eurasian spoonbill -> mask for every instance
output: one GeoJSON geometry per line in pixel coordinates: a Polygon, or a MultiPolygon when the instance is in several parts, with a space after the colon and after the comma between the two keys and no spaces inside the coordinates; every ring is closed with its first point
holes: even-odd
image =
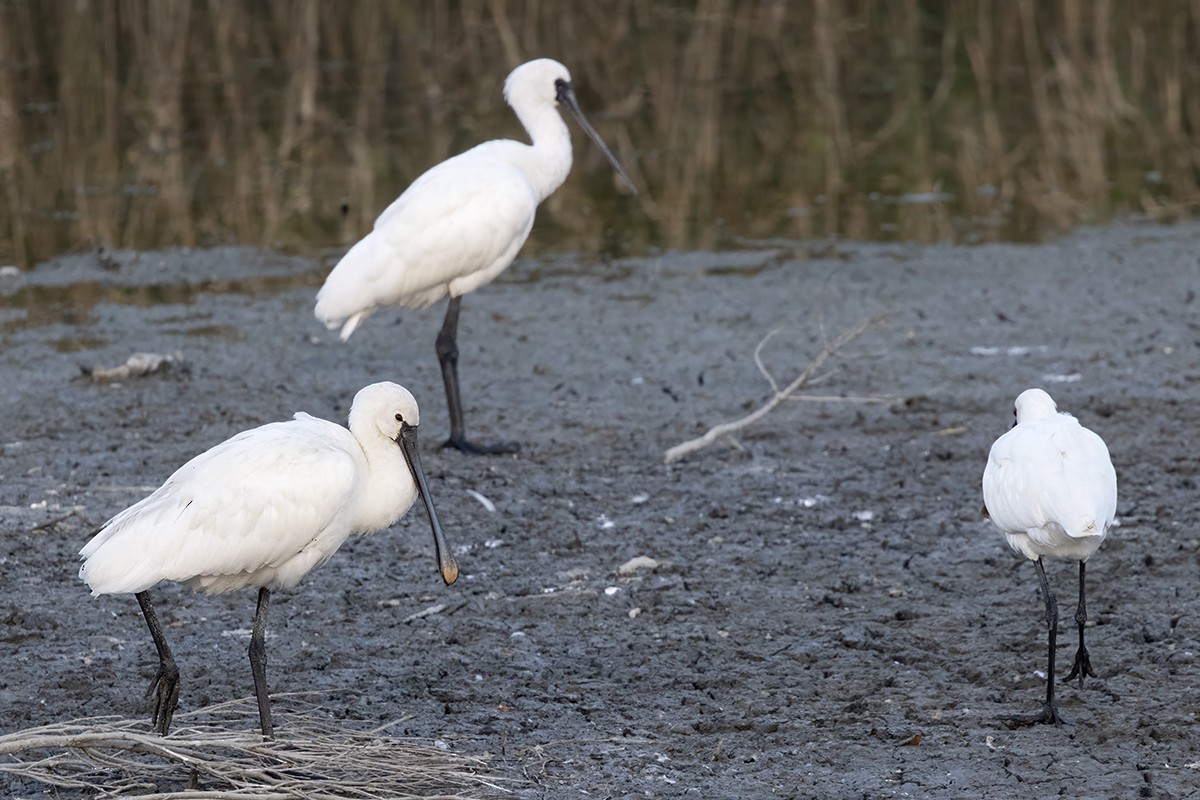
{"type": "Polygon", "coordinates": [[[570,134],[557,108],[564,105],[611,163],[622,180],[636,193],[635,185],[578,107],[567,68],[553,59],[538,59],[514,68],[504,84],[504,96],[531,137],[532,145],[510,140],[490,140],[433,167],[416,179],[376,220],[372,231],[353,246],[332,270],[316,297],[315,316],[329,328],[341,327],[340,338],[346,341],[365,319],[380,308],[391,306],[422,308],[449,297],[448,307],[436,343],[450,416],[450,435],[445,444],[470,454],[515,452],[515,443],[482,445],[466,439],[459,388],[457,328],[462,296],[494,279],[511,263],[530,233],[537,207],[565,181],[573,161],[570,134]]]}
{"type": "Polygon", "coordinates": [[[981,484],[987,513],[1013,549],[1034,561],[1045,601],[1049,640],[1046,699],[1041,713],[1030,716],[1010,716],[1005,719],[1025,723],[1062,723],[1054,697],[1055,655],[1058,617],[1056,596],[1051,592],[1042,559],[1044,555],[1079,560],[1079,601],[1074,618],[1077,624],[1079,643],[1072,669],[1064,680],[1069,681],[1078,676],[1081,689],[1085,675],[1095,677],[1084,639],[1086,616],[1085,589],[1085,563],[1100,546],[1116,514],[1117,478],[1105,442],[1067,413],[1060,413],[1048,393],[1033,387],[1020,394],[1015,401],[1015,425],[992,445],[981,484]]]}
{"type": "Polygon", "coordinates": [[[146,694],[153,695],[152,728],[166,736],[179,696],[179,673],[147,593],[162,580],[176,581],[214,595],[248,586],[259,587],[249,652],[263,736],[274,735],[266,682],[265,621],[271,590],[293,588],[310,570],[328,560],[350,535],[371,533],[394,525],[421,495],[432,529],[438,567],[447,586],[457,579],[458,566],[444,539],[421,465],[417,443],[418,405],[409,390],[387,381],[365,387],[356,394],[349,415],[349,428],[298,412],[291,421],[270,423],[241,433],[188,461],[152,494],[108,520],[81,551],[80,576],[95,594],[135,593],[159,656],[159,668],[146,694]]]}

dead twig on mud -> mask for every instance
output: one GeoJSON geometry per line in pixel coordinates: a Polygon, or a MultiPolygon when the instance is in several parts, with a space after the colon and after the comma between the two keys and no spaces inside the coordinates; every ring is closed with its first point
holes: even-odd
{"type": "MultiPolygon", "coordinates": [[[[828,359],[835,355],[848,344],[879,323],[879,318],[872,317],[845,331],[831,341],[825,338],[822,325],[822,348],[800,375],[785,387],[781,389],[762,363],[760,355],[763,346],[782,329],[777,328],[768,333],[755,349],[754,359],[757,366],[772,387],[773,393],[766,403],[740,419],[716,425],[700,437],[684,442],[665,451],[664,462],[669,464],[713,444],[722,437],[731,435],[762,418],[780,404],[791,399],[796,391],[819,380],[818,372],[828,359]]],[[[858,402],[885,402],[885,398],[838,398],[858,402]]]]}
{"type": "Polygon", "coordinates": [[[30,534],[46,531],[69,519],[78,515],[82,518],[81,511],[85,508],[82,506],[78,506],[65,513],[34,526],[29,529],[30,534]]]}
{"type": "MultiPolygon", "coordinates": [[[[336,726],[318,706],[303,703],[286,716],[278,739],[265,741],[256,731],[257,707],[247,698],[176,716],[177,727],[168,738],[145,732],[145,721],[100,717],[46,725],[0,736],[0,775],[61,787],[94,791],[97,797],[136,796],[160,800],[309,800],[408,798],[455,800],[509,792],[482,774],[487,769],[488,758],[454,753],[444,746],[393,737],[383,732],[389,725],[362,732],[336,726]]],[[[274,696],[275,702],[289,697],[294,708],[296,694],[274,696]]]]}

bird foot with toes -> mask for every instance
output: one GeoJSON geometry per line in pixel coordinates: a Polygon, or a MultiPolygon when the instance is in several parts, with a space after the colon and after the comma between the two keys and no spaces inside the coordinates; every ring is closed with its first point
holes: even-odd
{"type": "Polygon", "coordinates": [[[516,442],[498,442],[485,444],[471,441],[464,438],[449,438],[442,444],[443,449],[455,449],[467,455],[497,455],[514,454],[520,452],[520,444],[516,442]]]}
{"type": "Polygon", "coordinates": [[[1002,715],[999,719],[1014,726],[1025,726],[1041,724],[1052,724],[1060,728],[1064,722],[1059,713],[1056,704],[1043,703],[1041,713],[1029,715],[1002,715]]]}
{"type": "Polygon", "coordinates": [[[1073,667],[1067,676],[1063,680],[1064,683],[1069,682],[1078,677],[1080,690],[1084,688],[1084,676],[1097,677],[1090,663],[1090,655],[1086,647],[1080,647],[1077,651],[1073,667]]]}
{"type": "Polygon", "coordinates": [[[178,705],[179,689],[179,671],[173,663],[161,663],[157,673],[146,692],[146,697],[155,697],[152,712],[152,729],[161,735],[166,736],[173,718],[173,714],[178,705]]]}

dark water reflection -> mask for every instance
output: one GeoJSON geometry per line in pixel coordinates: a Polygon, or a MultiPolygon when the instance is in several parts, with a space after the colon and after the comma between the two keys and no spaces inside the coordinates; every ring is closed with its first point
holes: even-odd
{"type": "Polygon", "coordinates": [[[951,3],[910,0],[697,0],[691,3],[618,0],[564,4],[509,0],[462,2],[115,0],[0,0],[0,263],[32,264],[56,254],[101,246],[136,249],[235,242],[297,250],[346,245],[363,234],[379,211],[429,165],[488,138],[524,136],[499,94],[509,68],[533,56],[557,56],[573,70],[581,104],[643,190],[636,198],[621,192],[600,155],[577,134],[577,163],[566,185],[544,205],[528,249],[615,254],[737,246],[746,239],[824,237],[926,241],[1030,240],[1129,211],[1167,220],[1190,213],[1198,198],[1200,78],[1191,55],[1200,21],[1197,4],[1075,0],[951,3]]]}
{"type": "MultiPolygon", "coordinates": [[[[269,293],[294,286],[302,279],[289,276],[283,278],[210,281],[193,284],[176,283],[135,286],[118,286],[92,281],[83,281],[64,286],[29,286],[2,297],[4,301],[12,309],[21,309],[26,313],[15,322],[0,323],[0,331],[49,324],[83,325],[90,321],[82,316],[88,314],[99,302],[146,307],[168,304],[187,304],[198,295],[269,293]]],[[[306,282],[319,285],[319,281],[314,279],[306,282]]]]}

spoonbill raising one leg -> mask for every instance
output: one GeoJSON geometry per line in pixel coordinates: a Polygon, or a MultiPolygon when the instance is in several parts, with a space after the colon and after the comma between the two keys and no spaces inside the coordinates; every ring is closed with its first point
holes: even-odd
{"type": "Polygon", "coordinates": [[[152,727],[166,736],[178,698],[179,673],[147,592],[164,579],[216,594],[252,585],[259,588],[249,653],[263,736],[274,735],[266,683],[265,620],[271,590],[293,588],[311,569],[327,561],[351,534],[364,534],[390,527],[402,517],[420,494],[431,524],[439,570],[447,586],[457,579],[458,566],[444,539],[422,470],[417,443],[418,407],[412,395],[398,384],[383,382],[364,387],[354,398],[348,428],[301,413],[289,421],[268,424],[239,434],[190,460],[149,496],[110,519],[83,548],[80,575],[95,595],[134,592],[156,645],[160,665],[146,695],[154,694],[152,727]]]}
{"type": "Polygon", "coordinates": [[[331,272],[316,297],[315,316],[330,328],[341,326],[340,338],[345,341],[370,314],[385,306],[424,307],[449,297],[449,304],[436,344],[449,409],[450,435],[445,445],[470,454],[515,452],[516,444],[481,445],[466,439],[459,389],[457,327],[462,295],[490,282],[511,263],[532,229],[537,206],[563,183],[573,162],[570,134],[556,107],[565,106],[601,150],[630,189],[636,191],[631,179],[580,111],[566,67],[554,60],[540,59],[518,66],[505,81],[504,96],[531,137],[532,145],[509,140],[488,141],[433,167],[416,179],[377,219],[371,232],[351,248],[331,272]]]}
{"type": "Polygon", "coordinates": [[[1057,601],[1050,589],[1042,559],[1046,555],[1079,560],[1079,600],[1075,618],[1078,628],[1079,645],[1067,682],[1078,676],[1081,689],[1085,675],[1095,677],[1084,641],[1086,611],[1084,582],[1086,561],[1100,546],[1116,514],[1117,478],[1106,445],[1098,435],[1080,425],[1072,415],[1057,412],[1055,403],[1044,390],[1034,388],[1024,391],[1015,401],[1016,424],[993,444],[981,483],[987,512],[1013,549],[1035,562],[1046,607],[1049,642],[1046,700],[1040,715],[1005,717],[1013,722],[1062,724],[1054,697],[1054,678],[1057,625],[1057,601]]]}

